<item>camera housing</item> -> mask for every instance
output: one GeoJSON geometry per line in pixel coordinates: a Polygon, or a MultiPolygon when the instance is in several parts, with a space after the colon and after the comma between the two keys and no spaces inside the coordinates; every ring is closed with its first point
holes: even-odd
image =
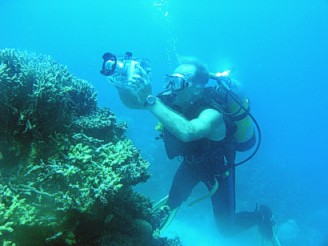
{"type": "Polygon", "coordinates": [[[139,58],[133,58],[131,52],[125,52],[124,56],[117,57],[113,54],[108,52],[103,55],[103,60],[102,69],[100,73],[108,77],[109,82],[117,86],[125,87],[128,83],[128,81],[133,75],[141,73],[140,69],[143,69],[149,76],[151,69],[148,60],[139,58]]]}

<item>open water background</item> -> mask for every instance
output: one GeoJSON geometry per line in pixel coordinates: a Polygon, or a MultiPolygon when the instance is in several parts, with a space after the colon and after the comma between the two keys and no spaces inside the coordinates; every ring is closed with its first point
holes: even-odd
{"type": "MultiPolygon", "coordinates": [[[[237,185],[237,209],[254,210],[256,202],[269,204],[274,210],[282,245],[321,245],[328,245],[328,167],[327,157],[328,149],[327,132],[328,78],[328,0],[322,0],[188,0],[141,0],[137,1],[129,0],[112,1],[100,0],[43,1],[39,0],[0,0],[0,48],[12,48],[51,55],[57,61],[68,66],[72,73],[93,83],[98,92],[99,105],[110,108],[121,119],[129,123],[128,135],[151,163],[152,178],[145,184],[136,188],[155,201],[167,194],[178,162],[167,160],[161,141],[155,140],[157,134],[154,129],[156,121],[149,112],[124,108],[115,90],[99,72],[102,62],[101,55],[108,50],[121,56],[126,51],[132,51],[135,56],[151,60],[154,92],[161,92],[165,74],[170,73],[177,64],[177,58],[184,55],[194,55],[206,62],[212,72],[233,69],[232,76],[242,82],[252,103],[252,111],[261,126],[263,142],[259,152],[249,163],[238,168],[237,185]]],[[[179,236],[185,246],[240,245],[262,245],[260,237],[254,228],[232,239],[223,239],[216,230],[209,200],[191,207],[185,206],[165,233],[168,237],[179,236]]],[[[198,197],[206,191],[199,185],[190,199],[198,197]]]]}

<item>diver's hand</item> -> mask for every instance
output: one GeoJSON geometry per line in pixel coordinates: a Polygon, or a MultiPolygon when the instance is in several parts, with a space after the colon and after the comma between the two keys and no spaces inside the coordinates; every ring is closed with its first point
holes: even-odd
{"type": "Polygon", "coordinates": [[[148,79],[136,74],[136,75],[131,76],[128,81],[128,86],[135,91],[135,90],[140,91],[141,91],[150,86],[151,86],[149,81],[148,79]]]}
{"type": "Polygon", "coordinates": [[[129,79],[128,82],[128,87],[124,88],[121,88],[117,87],[121,100],[127,107],[135,109],[145,109],[144,104],[146,97],[152,93],[152,87],[150,83],[150,79],[145,70],[141,68],[139,70],[139,74],[132,75],[129,79]]]}
{"type": "Polygon", "coordinates": [[[141,91],[145,88],[149,87],[150,85],[150,74],[146,74],[148,73],[139,65],[135,65],[137,66],[136,69],[138,72],[130,77],[128,81],[128,86],[132,88],[133,90],[137,90],[141,91]]]}

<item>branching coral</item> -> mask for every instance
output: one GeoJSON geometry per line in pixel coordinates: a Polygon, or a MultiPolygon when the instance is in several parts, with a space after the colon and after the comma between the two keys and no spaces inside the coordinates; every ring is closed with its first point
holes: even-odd
{"type": "Polygon", "coordinates": [[[108,109],[97,108],[94,88],[86,81],[78,79],[69,73],[66,67],[57,63],[49,56],[30,54],[11,49],[0,50],[0,158],[1,162],[0,173],[0,241],[7,245],[159,245],[170,245],[168,240],[152,238],[152,231],[157,223],[153,217],[150,201],[143,196],[134,192],[132,186],[147,180],[149,176],[147,170],[149,163],[142,158],[140,153],[124,135],[126,123],[116,123],[116,116],[108,109]]]}
{"type": "Polygon", "coordinates": [[[11,49],[0,50],[0,113],[1,117],[0,124],[0,140],[18,140],[27,144],[33,141],[46,141],[48,136],[56,132],[65,132],[69,131],[69,126],[73,120],[72,115],[78,116],[87,115],[96,110],[96,94],[94,89],[91,84],[84,80],[78,79],[71,75],[66,67],[54,61],[51,57],[42,55],[32,54],[11,49]]]}
{"type": "Polygon", "coordinates": [[[14,231],[14,226],[21,225],[32,225],[38,222],[37,221],[35,215],[35,208],[27,203],[25,198],[21,198],[20,195],[15,194],[12,190],[7,187],[0,184],[0,191],[2,195],[0,199],[0,237],[5,233],[9,233],[14,231]]]}
{"type": "MultiPolygon", "coordinates": [[[[101,211],[106,211],[104,216],[94,217],[110,231],[116,231],[122,233],[126,230],[127,222],[132,224],[135,219],[151,220],[150,201],[141,205],[142,198],[134,195],[130,187],[135,184],[146,181],[149,176],[147,171],[148,163],[142,159],[140,154],[133,145],[131,141],[126,139],[113,143],[104,143],[93,138],[80,134],[76,134],[68,140],[71,148],[64,148],[60,150],[61,154],[50,158],[46,161],[42,161],[31,163],[18,169],[16,175],[9,178],[8,185],[13,192],[24,198],[22,208],[26,202],[37,205],[33,208],[34,218],[38,218],[38,225],[46,227],[53,224],[55,228],[60,227],[61,221],[60,217],[64,214],[70,218],[70,211],[76,211],[80,214],[87,213],[97,214],[101,211]],[[109,213],[113,216],[113,220],[108,220],[109,213]],[[124,198],[124,208],[120,202],[124,198]],[[121,222],[123,226],[118,226],[121,222]]],[[[9,233],[14,226],[18,226],[17,221],[13,219],[12,223],[2,223],[9,233]]],[[[65,145],[68,137],[59,136],[52,138],[56,141],[63,142],[64,144],[57,143],[57,146],[65,145]]],[[[70,223],[66,230],[75,230],[70,223]]],[[[81,240],[81,236],[77,235],[77,241],[81,240]]],[[[19,214],[13,217],[21,216],[19,214]]]]}
{"type": "Polygon", "coordinates": [[[116,141],[117,137],[121,136],[125,129],[116,125],[116,117],[109,109],[103,108],[101,109],[97,109],[96,111],[89,115],[77,117],[73,122],[72,127],[78,129],[83,129],[84,134],[93,136],[106,141],[116,141]]]}

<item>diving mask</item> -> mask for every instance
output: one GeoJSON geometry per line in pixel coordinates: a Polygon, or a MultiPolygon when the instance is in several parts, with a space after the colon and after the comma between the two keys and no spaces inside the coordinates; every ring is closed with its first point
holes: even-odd
{"type": "Polygon", "coordinates": [[[176,91],[179,90],[193,86],[191,85],[193,84],[189,81],[188,80],[184,74],[178,73],[174,73],[171,75],[166,75],[165,82],[165,88],[168,90],[176,91]]]}

